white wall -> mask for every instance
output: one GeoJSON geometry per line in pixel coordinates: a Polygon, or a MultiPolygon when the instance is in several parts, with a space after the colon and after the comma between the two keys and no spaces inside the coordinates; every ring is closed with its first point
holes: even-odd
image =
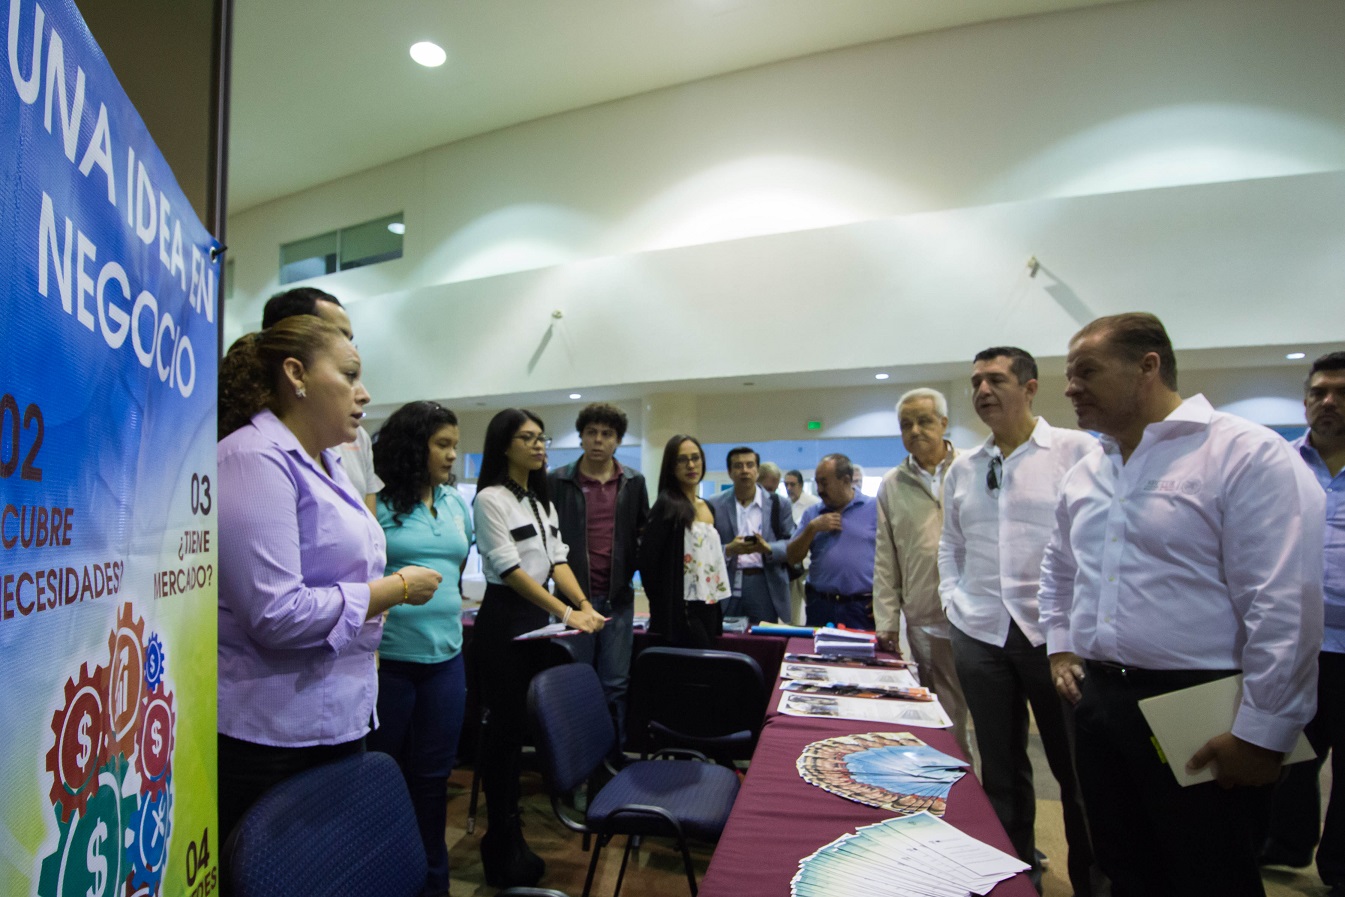
{"type": "MultiPolygon", "coordinates": [[[[687,429],[705,443],[762,443],[766,441],[900,436],[894,402],[911,384],[776,391],[713,392],[690,395],[687,429]],[[822,420],[824,428],[816,433],[805,429],[809,419],[822,420]]],[[[1218,408],[1267,425],[1290,426],[1303,425],[1302,386],[1308,363],[1243,370],[1182,369],[1185,359],[1178,357],[1182,395],[1202,393],[1218,408]]],[[[949,439],[963,448],[977,444],[989,434],[971,407],[969,375],[948,381],[935,380],[919,384],[941,390],[950,402],[949,439]]],[[[1043,372],[1034,410],[1056,426],[1076,427],[1073,411],[1063,396],[1064,380],[1060,374],[1043,372]]],[[[646,456],[640,466],[652,478],[656,478],[663,440],[647,445],[642,399],[614,401],[628,416],[629,424],[624,446],[646,446],[646,456]]],[[[562,404],[528,404],[546,423],[556,447],[577,447],[579,443],[572,424],[585,401],[562,404]]],[[[479,409],[470,403],[452,406],[459,417],[463,452],[480,452],[493,409],[479,409]]],[[[722,468],[722,458],[711,458],[711,468],[722,468]]],[[[881,473],[881,469],[866,465],[867,474],[881,473]]],[[[369,430],[376,430],[381,421],[371,420],[369,430]]]]}
{"type": "MultiPolygon", "coordinates": [[[[461,405],[465,399],[635,382],[684,390],[698,379],[885,366],[910,378],[933,365],[961,362],[991,343],[1017,343],[1045,357],[1062,355],[1068,335],[1094,315],[1141,307],[1163,315],[1180,349],[1338,341],[1345,209],[1345,4],[1328,0],[1149,0],[950,30],[813,56],[560,115],[450,145],[249,210],[229,222],[236,283],[225,321],[228,339],[256,326],[265,297],[275,291],[279,244],[403,209],[407,227],[404,259],[313,281],[348,301],[372,391],[381,407],[433,395],[461,405]],[[1032,254],[1045,266],[1031,278],[1024,263],[1032,254]]],[[[712,429],[725,398],[717,397],[701,416],[712,429]]]]}

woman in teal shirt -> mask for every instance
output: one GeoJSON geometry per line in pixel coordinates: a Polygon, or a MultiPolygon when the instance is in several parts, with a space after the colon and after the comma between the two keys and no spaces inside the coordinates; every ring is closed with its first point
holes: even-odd
{"type": "Polygon", "coordinates": [[[373,449],[375,471],[385,484],[377,499],[377,518],[387,537],[388,576],[407,564],[436,570],[444,577],[435,595],[422,606],[399,605],[388,613],[379,652],[378,728],[369,736],[368,748],[391,754],[401,767],[413,802],[429,866],[423,897],[448,895],[448,854],[445,838],[447,781],[455,762],[466,696],[462,648],[460,576],[473,538],[472,514],[453,484],[459,431],[455,413],[433,402],[413,402],[396,411],[381,428],[373,449]]]}

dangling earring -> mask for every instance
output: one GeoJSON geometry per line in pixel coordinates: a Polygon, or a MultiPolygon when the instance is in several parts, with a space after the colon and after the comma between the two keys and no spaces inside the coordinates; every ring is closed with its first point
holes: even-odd
{"type": "Polygon", "coordinates": [[[295,392],[297,397],[301,399],[306,398],[306,389],[301,385],[295,388],[295,392]]]}

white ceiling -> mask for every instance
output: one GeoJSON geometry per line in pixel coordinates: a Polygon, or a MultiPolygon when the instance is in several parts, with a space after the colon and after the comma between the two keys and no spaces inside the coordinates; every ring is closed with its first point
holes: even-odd
{"type": "Polygon", "coordinates": [[[228,199],[231,213],[436,146],[541,117],[759,65],[863,43],[992,20],[1104,4],[1118,0],[394,0],[237,0],[234,11],[228,199]],[[425,70],[409,58],[408,47],[418,40],[434,40],[449,53],[446,65],[425,70]]]}

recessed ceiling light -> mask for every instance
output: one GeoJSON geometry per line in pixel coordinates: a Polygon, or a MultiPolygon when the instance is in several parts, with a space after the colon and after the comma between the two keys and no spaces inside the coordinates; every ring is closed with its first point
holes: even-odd
{"type": "Polygon", "coordinates": [[[876,380],[884,380],[889,379],[890,375],[887,373],[878,373],[874,375],[876,380]]]}
{"type": "Polygon", "coordinates": [[[427,41],[423,41],[412,45],[410,49],[411,58],[416,62],[425,67],[437,67],[443,65],[446,60],[446,52],[438,45],[427,41]]]}
{"type": "Polygon", "coordinates": [[[1286,354],[1285,358],[1288,360],[1300,360],[1305,358],[1306,354],[1302,352],[1292,352],[1286,354]]]}
{"type": "Polygon", "coordinates": [[[392,222],[387,225],[387,228],[391,233],[399,235],[404,235],[406,229],[404,222],[392,222]]]}
{"type": "Polygon", "coordinates": [[[582,395],[579,393],[571,393],[568,397],[572,400],[576,400],[582,398],[582,395]]]}

